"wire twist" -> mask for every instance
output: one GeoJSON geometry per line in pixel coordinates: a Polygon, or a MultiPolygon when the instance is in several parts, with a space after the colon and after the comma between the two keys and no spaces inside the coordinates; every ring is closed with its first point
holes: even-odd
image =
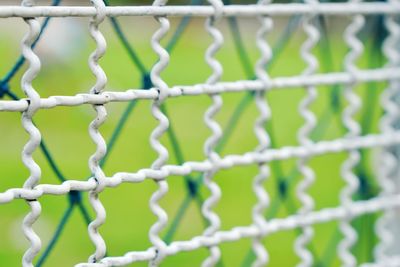
{"type": "MultiPolygon", "coordinates": [[[[310,136],[316,125],[316,118],[313,112],[309,109],[317,97],[317,90],[315,86],[309,86],[305,88],[306,92],[306,95],[300,103],[298,109],[300,114],[304,120],[304,125],[298,130],[298,140],[300,144],[305,147],[310,146],[313,142],[310,136]]],[[[318,29],[314,24],[315,16],[313,15],[307,15],[303,21],[303,28],[307,36],[307,39],[301,47],[301,55],[307,66],[303,73],[303,76],[314,75],[318,68],[318,61],[311,51],[315,46],[319,40],[320,36],[318,29]]],[[[310,187],[314,183],[315,177],[314,171],[308,166],[309,157],[302,157],[297,162],[297,167],[300,174],[305,178],[301,180],[296,188],[296,194],[302,206],[298,212],[302,215],[309,213],[314,209],[314,200],[307,192],[310,187]]],[[[297,266],[302,267],[312,266],[313,262],[313,256],[307,247],[311,240],[314,234],[313,228],[311,226],[302,227],[302,232],[295,241],[294,245],[296,254],[298,255],[301,261],[297,266]]],[[[312,0],[307,0],[306,4],[314,5],[318,3],[318,1],[312,0]]]]}
{"type": "MultiPolygon", "coordinates": [[[[395,124],[400,118],[400,109],[394,97],[400,96],[399,83],[397,80],[389,81],[387,89],[382,92],[381,99],[381,103],[385,113],[380,122],[380,130],[385,133],[393,133],[396,129],[395,124]]],[[[377,220],[376,225],[376,234],[380,240],[374,251],[375,259],[379,262],[386,262],[390,256],[390,250],[395,245],[393,235],[389,228],[391,224],[396,224],[395,212],[388,210],[383,213],[382,217],[377,220]]],[[[381,195],[386,196],[392,195],[396,193],[396,185],[394,181],[397,169],[398,159],[392,148],[383,148],[380,156],[378,181],[382,189],[381,195]]],[[[387,16],[384,22],[389,34],[383,45],[383,52],[388,60],[387,67],[394,67],[400,65],[400,53],[396,45],[400,42],[400,26],[396,21],[394,16],[387,16]]],[[[399,2],[397,0],[389,0],[393,3],[399,2]]]]}
{"type": "MultiPolygon", "coordinates": [[[[345,109],[342,116],[342,120],[345,127],[348,130],[347,137],[352,138],[359,136],[361,132],[360,125],[353,117],[360,109],[361,103],[360,99],[354,91],[354,85],[356,81],[356,74],[358,70],[355,64],[356,61],[363,52],[363,45],[357,37],[357,35],[364,25],[366,21],[362,15],[354,15],[352,21],[345,31],[344,38],[350,49],[349,53],[345,56],[345,70],[351,74],[354,78],[354,83],[344,87],[344,96],[349,104],[345,109]]],[[[340,194],[340,203],[346,208],[353,202],[352,197],[359,187],[359,180],[353,170],[360,160],[360,154],[358,150],[355,149],[348,152],[348,157],[343,164],[341,170],[341,174],[346,184],[340,194]]],[[[351,209],[347,209],[348,214],[346,218],[340,221],[339,227],[344,237],[338,246],[338,251],[339,257],[342,262],[342,266],[351,267],[356,265],[356,257],[350,252],[357,239],[357,233],[351,224],[351,221],[353,217],[351,209]]],[[[358,2],[358,0],[354,0],[353,2],[358,2]]]]}
{"type": "MultiPolygon", "coordinates": [[[[253,190],[258,201],[253,209],[253,223],[260,229],[260,233],[267,224],[264,213],[270,202],[269,196],[263,185],[270,175],[270,168],[268,164],[259,164],[259,172],[254,179],[253,184],[253,190]]],[[[271,30],[273,26],[273,21],[271,17],[267,16],[260,16],[259,19],[261,26],[258,31],[256,37],[256,43],[260,51],[261,55],[260,59],[257,62],[255,68],[256,77],[267,85],[270,79],[270,78],[266,71],[266,67],[272,56],[272,50],[267,41],[266,40],[267,35],[271,30]]],[[[266,130],[266,124],[271,116],[271,110],[265,98],[265,91],[257,91],[255,94],[255,102],[259,112],[259,116],[256,121],[254,127],[254,131],[259,142],[259,146],[256,150],[259,152],[263,152],[269,148],[271,142],[270,137],[266,130]]],[[[253,238],[252,247],[256,258],[252,265],[254,267],[258,267],[265,266],[268,262],[269,256],[267,251],[262,242],[262,235],[253,238]]],[[[260,5],[270,4],[270,0],[262,0],[257,3],[260,5]]]]}
{"type": "MultiPolygon", "coordinates": [[[[106,253],[106,244],[99,232],[99,227],[106,221],[106,211],[99,198],[99,193],[104,189],[106,182],[106,177],[100,165],[100,163],[106,154],[107,148],[106,142],[99,131],[99,129],[105,121],[107,117],[107,112],[105,106],[101,104],[99,105],[93,105],[97,115],[95,119],[89,124],[89,134],[96,146],[96,151],[89,159],[89,167],[96,182],[96,186],[95,189],[89,192],[89,201],[96,214],[95,219],[88,225],[88,232],[89,236],[96,248],[94,254],[89,257],[89,262],[95,263],[102,259],[106,253]]],[[[94,40],[96,44],[96,48],[89,58],[89,66],[97,81],[90,91],[91,94],[100,94],[105,88],[107,81],[106,75],[99,63],[99,61],[106,52],[106,41],[99,29],[99,25],[103,22],[106,16],[105,11],[105,5],[103,0],[91,0],[97,11],[96,15],[91,20],[89,26],[90,35],[94,40]]]]}
{"type": "MultiPolygon", "coordinates": [[[[211,130],[212,134],[206,141],[204,145],[204,153],[213,165],[212,169],[204,174],[203,180],[204,184],[210,192],[210,196],[204,201],[202,208],[202,213],[209,223],[203,234],[206,236],[212,236],[220,227],[220,219],[218,215],[212,211],[213,207],[217,204],[221,196],[221,191],[217,183],[212,180],[218,168],[214,163],[219,160],[219,156],[215,150],[218,143],[222,136],[222,130],[218,122],[214,120],[214,116],[219,112],[223,104],[222,97],[218,94],[210,94],[212,103],[205,113],[204,117],[204,121],[207,127],[211,130]]],[[[214,16],[207,18],[205,24],[206,31],[210,34],[213,39],[213,43],[207,48],[205,55],[205,60],[212,70],[212,73],[207,80],[206,84],[216,84],[220,79],[223,72],[222,65],[214,57],[223,44],[224,39],[220,31],[214,26],[216,21],[220,18],[223,5],[222,1],[218,0],[209,0],[209,3],[214,7],[214,16]]],[[[203,261],[202,266],[207,267],[215,266],[220,259],[221,253],[218,246],[209,246],[210,255],[203,261]]]]}
{"type": "MultiPolygon", "coordinates": [[[[21,80],[21,86],[25,94],[29,100],[29,104],[27,110],[22,113],[22,126],[29,135],[29,140],[25,145],[22,152],[22,160],[24,164],[28,169],[30,173],[29,177],[25,182],[23,188],[28,189],[33,189],[39,183],[41,176],[41,168],[35,161],[32,155],[40,145],[41,139],[41,134],[39,130],[34,124],[32,119],[35,114],[40,108],[40,96],[32,86],[32,82],[37,76],[41,68],[40,58],[33,52],[32,45],[40,33],[40,24],[36,18],[25,18],[24,21],[29,25],[29,31],[23,38],[21,47],[23,57],[29,62],[29,66],[21,80]]],[[[37,199],[27,199],[27,203],[30,207],[30,211],[25,217],[23,221],[22,228],[25,236],[30,243],[30,247],[25,253],[22,259],[22,266],[29,267],[33,266],[34,257],[38,254],[41,248],[41,242],[40,238],[33,229],[33,225],[39,217],[41,213],[41,206],[37,199]]],[[[32,0],[22,0],[22,6],[33,6],[36,2],[32,0]]]]}
{"type": "MultiPolygon", "coordinates": [[[[160,41],[165,37],[169,30],[170,26],[169,20],[165,17],[154,17],[160,23],[160,28],[153,34],[151,41],[151,45],[154,51],[158,54],[159,60],[153,67],[150,74],[151,80],[158,92],[158,99],[153,102],[151,108],[152,114],[159,123],[157,127],[151,132],[150,141],[152,148],[157,152],[158,158],[152,163],[152,169],[160,170],[169,158],[169,154],[167,149],[162,144],[159,140],[164,133],[169,129],[169,121],[167,116],[162,112],[161,107],[162,104],[168,95],[168,86],[163,80],[160,75],[162,71],[166,68],[169,62],[169,55],[165,48],[160,45],[160,41]]],[[[168,216],[165,210],[159,205],[159,201],[168,193],[168,184],[165,179],[168,174],[166,174],[156,181],[159,187],[157,191],[153,193],[149,203],[152,212],[157,217],[157,221],[152,226],[149,232],[149,237],[157,252],[155,258],[148,264],[151,266],[158,266],[165,255],[166,244],[159,235],[160,233],[166,226],[168,221],[168,216]]],[[[168,1],[164,0],[157,0],[152,4],[155,6],[165,5],[168,1]]]]}

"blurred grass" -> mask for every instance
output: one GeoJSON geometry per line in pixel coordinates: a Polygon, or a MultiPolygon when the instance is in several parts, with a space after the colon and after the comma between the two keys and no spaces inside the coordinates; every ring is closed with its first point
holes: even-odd
{"type": "MultiPolygon", "coordinates": [[[[107,243],[109,256],[119,256],[129,251],[146,249],[151,245],[146,234],[155,220],[148,207],[148,200],[157,187],[153,181],[146,181],[140,184],[123,184],[116,188],[108,188],[99,196],[107,211],[107,221],[99,230],[107,243]]],[[[61,107],[39,111],[35,119],[44,139],[65,176],[69,179],[85,180],[89,175],[87,159],[96,150],[87,132],[88,125],[95,115],[93,108],[88,105],[77,107],[61,107]]],[[[43,97],[53,95],[71,95],[89,90],[95,81],[87,66],[87,57],[94,48],[93,42],[87,39],[87,32],[83,31],[82,39],[69,39],[65,47],[71,46],[77,42],[83,44],[63,60],[47,53],[45,46],[38,48],[43,62],[43,69],[33,86],[43,97]]],[[[151,165],[156,157],[149,144],[149,135],[157,124],[150,112],[150,101],[144,100],[138,102],[104,168],[107,176],[120,171],[132,172],[151,165]]],[[[251,188],[252,181],[257,172],[257,166],[247,166],[221,171],[214,177],[222,190],[222,198],[215,210],[221,217],[223,229],[251,223],[251,210],[256,200],[251,188]]],[[[210,133],[204,124],[202,117],[211,100],[206,96],[188,97],[167,99],[169,115],[182,149],[185,160],[204,160],[202,146],[210,133]]],[[[210,69],[204,62],[204,52],[211,41],[202,28],[202,20],[194,20],[174,51],[168,68],[162,75],[169,85],[200,83],[210,75],[210,69]]],[[[20,125],[20,113],[4,113],[0,114],[0,165],[0,192],[15,187],[21,187],[28,174],[20,159],[21,150],[28,137],[20,125]]],[[[297,107],[304,94],[303,90],[296,89],[270,91],[267,96],[272,109],[275,141],[276,146],[297,145],[296,134],[303,122],[297,111],[297,107]]],[[[21,233],[20,227],[23,216],[28,212],[28,207],[21,199],[5,205],[0,205],[0,266],[19,266],[21,257],[28,245],[21,233]]],[[[93,247],[87,235],[87,228],[78,209],[74,209],[61,237],[44,266],[69,266],[86,260],[93,251],[93,247]]],[[[108,47],[107,54],[100,62],[108,76],[107,90],[125,90],[129,88],[139,88],[141,80],[140,74],[133,66],[107,22],[102,28],[107,38],[108,47]]],[[[340,176],[340,165],[346,157],[345,153],[318,156],[309,162],[318,177],[310,192],[316,202],[316,209],[338,205],[338,194],[344,184],[340,176]]],[[[258,115],[255,105],[251,104],[241,115],[239,122],[221,155],[240,154],[254,149],[258,143],[253,133],[253,124],[258,115]]],[[[131,41],[148,68],[158,59],[149,45],[149,40],[157,25],[154,20],[123,18],[122,23],[131,41]]],[[[67,196],[43,196],[41,200],[43,210],[42,215],[33,228],[41,235],[44,247],[49,241],[68,205],[67,196]]],[[[271,257],[270,266],[293,266],[299,261],[292,248],[298,231],[286,231],[269,236],[264,240],[271,257]]],[[[298,75],[305,67],[299,55],[299,48],[305,38],[301,30],[295,33],[292,40],[270,72],[272,77],[298,75]]],[[[245,78],[230,35],[225,24],[222,24],[226,43],[217,56],[224,68],[223,81],[232,81],[245,78]]],[[[204,227],[198,204],[191,202],[173,240],[185,240],[202,233],[204,227]]],[[[3,62],[0,66],[1,73],[5,73],[19,53],[17,42],[26,30],[22,22],[18,21],[20,27],[1,36],[0,53],[3,62]]],[[[170,191],[161,203],[168,213],[171,221],[177,212],[181,202],[187,196],[186,187],[182,177],[168,177],[170,191]]],[[[340,36],[343,30],[341,21],[332,21],[330,25],[333,59],[333,66],[327,71],[339,71],[347,49],[340,36]]],[[[240,266],[251,245],[251,240],[242,240],[238,242],[222,245],[224,266],[240,266]]],[[[339,240],[341,235],[335,232],[336,221],[317,226],[313,246],[319,259],[323,256],[333,235],[339,240]]],[[[162,266],[199,266],[207,254],[206,248],[195,251],[183,253],[167,258],[162,266]]],[[[240,22],[246,47],[253,65],[259,55],[254,40],[258,24],[251,20],[244,20],[240,22]]],[[[280,201],[277,179],[288,178],[295,164],[295,159],[281,162],[282,177],[272,174],[266,185],[272,201],[280,201]]],[[[110,139],[113,130],[127,103],[113,103],[106,106],[109,116],[101,131],[106,140],[110,139]]],[[[216,118],[224,127],[235,107],[245,93],[223,94],[224,106],[216,118]]],[[[287,190],[288,201],[282,201],[274,217],[284,217],[294,212],[299,205],[294,192],[298,176],[287,190]]],[[[329,105],[332,88],[319,87],[319,96],[312,108],[322,121],[325,110],[331,110],[329,105]]],[[[37,151],[34,155],[43,172],[41,183],[59,184],[41,152],[37,151]]],[[[334,139],[343,135],[340,116],[332,114],[328,122],[328,127],[323,139],[334,139]]],[[[43,42],[54,48],[51,39],[63,34],[72,35],[67,27],[59,32],[50,30],[43,42]]],[[[369,118],[372,125],[369,132],[376,132],[381,109],[375,108],[369,118]]],[[[366,42],[367,49],[359,63],[359,67],[367,67],[370,55],[377,52],[366,42]]],[[[360,255],[366,260],[371,252],[363,235],[359,245],[365,246],[360,255]]],[[[22,71],[11,82],[11,88],[22,97],[19,81],[22,71]]],[[[273,43],[286,21],[280,20],[270,38],[273,43]]],[[[176,163],[171,145],[165,135],[162,140],[171,153],[169,163],[176,163]]],[[[72,19],[56,19],[54,29],[72,19]]],[[[361,97],[366,93],[366,85],[359,85],[357,89],[361,97]]],[[[366,158],[367,165],[371,167],[373,153],[367,152],[366,158]]],[[[94,215],[84,193],[83,198],[93,219],[94,215]]],[[[202,187],[200,193],[204,200],[208,195],[207,190],[202,187]]],[[[86,27],[87,20],[77,18],[82,28],[86,27]]],[[[377,84],[373,90],[381,90],[384,84],[377,84]]],[[[328,266],[339,266],[336,259],[328,266]]],[[[2,26],[18,22],[0,22],[2,26]]],[[[365,172],[374,175],[370,167],[365,172]]],[[[373,235],[371,226],[366,232],[373,235]]],[[[132,266],[146,266],[141,262],[132,266]]],[[[375,58],[373,65],[381,64],[375,58]]],[[[176,19],[172,24],[176,28],[176,19]]]]}

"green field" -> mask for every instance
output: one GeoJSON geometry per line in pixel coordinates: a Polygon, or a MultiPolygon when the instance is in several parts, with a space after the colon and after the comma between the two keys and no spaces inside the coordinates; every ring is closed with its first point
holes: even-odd
{"type": "MultiPolygon", "coordinates": [[[[100,232],[106,242],[108,256],[119,256],[129,251],[144,250],[149,247],[148,230],[156,219],[148,207],[148,200],[157,187],[151,180],[138,184],[123,184],[115,188],[108,188],[99,196],[107,211],[107,219],[100,232]]],[[[39,111],[34,119],[55,161],[67,179],[84,180],[89,177],[88,158],[96,151],[88,133],[88,125],[96,115],[90,104],[77,107],[61,107],[39,111]]],[[[84,30],[82,40],[70,39],[66,46],[77,47],[66,60],[59,60],[42,49],[43,69],[34,83],[35,89],[44,97],[54,95],[72,95],[89,91],[95,81],[87,65],[87,58],[95,47],[85,31],[87,20],[79,20],[84,30]]],[[[157,124],[150,111],[150,100],[140,100],[136,105],[107,160],[103,170],[109,176],[120,171],[133,172],[151,165],[156,156],[149,143],[149,135],[157,124]]],[[[210,133],[203,121],[203,115],[211,102],[208,96],[186,96],[167,100],[166,105],[171,125],[175,133],[185,161],[199,161],[204,159],[203,146],[210,133]]],[[[162,75],[169,86],[203,83],[212,72],[204,61],[204,51],[212,41],[203,29],[202,20],[194,20],[172,51],[170,64],[162,75]]],[[[215,210],[220,216],[223,229],[250,224],[252,207],[257,202],[252,189],[252,181],[257,172],[257,166],[244,166],[218,172],[215,179],[222,189],[222,198],[215,210]]],[[[22,148],[29,138],[20,124],[20,114],[3,112],[0,116],[0,191],[22,186],[29,174],[20,159],[22,148]]],[[[259,113],[249,93],[227,93],[223,95],[224,105],[216,119],[225,128],[238,104],[244,105],[232,134],[220,155],[241,154],[256,149],[257,140],[253,132],[253,124],[259,113]]],[[[275,147],[297,144],[296,134],[303,122],[296,109],[305,92],[301,88],[274,90],[266,95],[272,110],[272,119],[268,125],[275,147]]],[[[80,211],[76,206],[60,237],[43,266],[68,266],[85,261],[95,250],[87,234],[87,226],[80,211]]],[[[0,206],[0,266],[20,266],[21,258],[28,245],[21,231],[22,219],[30,209],[22,199],[0,206]]],[[[101,63],[108,76],[107,90],[121,91],[141,87],[141,77],[108,22],[102,28],[108,43],[107,52],[101,63]]],[[[266,184],[272,203],[268,213],[270,217],[284,217],[295,212],[299,206],[294,187],[301,178],[296,173],[296,159],[287,161],[271,163],[272,174],[266,184]],[[280,194],[278,179],[289,180],[287,191],[280,194]]],[[[315,209],[339,205],[339,193],[344,184],[340,175],[340,166],[346,158],[346,152],[321,156],[311,159],[310,164],[318,177],[309,192],[315,199],[315,209]]],[[[320,86],[318,91],[319,95],[312,108],[318,118],[319,125],[313,136],[314,140],[328,140],[344,136],[345,130],[341,122],[341,111],[346,103],[340,95],[341,86],[334,88],[320,86]],[[336,111],[331,104],[333,89],[339,92],[339,104],[336,111]]],[[[125,19],[120,20],[130,41],[149,70],[157,59],[149,44],[151,35],[158,26],[153,19],[125,19]]],[[[43,214],[33,226],[42,239],[44,249],[48,244],[69,204],[67,196],[45,196],[40,199],[43,214]]],[[[2,60],[0,72],[3,77],[19,55],[19,39],[27,29],[20,20],[2,20],[0,24],[0,53],[2,60]],[[13,32],[8,31],[5,26],[14,22],[21,26],[13,32]]],[[[320,266],[338,266],[335,249],[341,237],[335,222],[315,226],[315,237],[311,247],[320,266]]],[[[271,77],[300,75],[305,66],[298,52],[305,36],[300,26],[269,70],[271,77]]],[[[315,53],[321,61],[321,72],[340,71],[347,48],[341,37],[344,28],[340,21],[329,21],[329,42],[331,50],[315,48],[315,53]],[[333,60],[329,64],[329,53],[333,60]]],[[[299,261],[293,250],[293,244],[299,231],[285,231],[264,238],[270,257],[270,266],[293,266],[299,261]]],[[[356,89],[365,102],[357,118],[363,126],[364,133],[378,132],[378,120],[382,112],[378,104],[379,94],[384,84],[358,85],[356,89]]],[[[224,68],[224,82],[250,78],[243,68],[226,21],[220,25],[226,41],[217,56],[224,68]]],[[[186,240],[202,233],[206,223],[199,212],[201,203],[209,194],[205,187],[200,187],[200,198],[190,202],[172,240],[186,240]]],[[[169,193],[160,203],[168,213],[170,222],[164,234],[169,230],[183,200],[188,198],[187,188],[183,177],[168,177],[169,193]]],[[[361,262],[372,261],[371,249],[376,241],[373,232],[374,216],[364,216],[353,223],[359,229],[360,237],[354,252],[361,262]]],[[[221,245],[223,266],[249,266],[251,239],[221,245]]],[[[248,19],[239,23],[251,66],[260,56],[254,41],[258,22],[248,19]]],[[[362,162],[357,170],[358,174],[368,176],[368,193],[354,198],[367,198],[377,194],[373,168],[376,150],[364,151],[362,162]]],[[[207,248],[166,258],[161,266],[198,266],[208,254],[207,248]]],[[[107,104],[108,118],[100,131],[108,141],[128,103],[107,104]]],[[[381,66],[379,54],[369,38],[365,40],[366,51],[358,63],[360,68],[381,66]]],[[[34,155],[42,170],[41,183],[60,184],[40,149],[34,155]]],[[[269,39],[274,44],[288,22],[282,19],[277,24],[269,39]]],[[[170,152],[169,164],[177,164],[173,148],[167,134],[161,139],[170,152]]],[[[19,82],[23,69],[9,85],[18,96],[23,97],[19,82]]],[[[92,219],[95,215],[87,200],[87,194],[82,194],[83,201],[92,219]]],[[[43,43],[57,37],[57,33],[44,35],[43,43]]],[[[178,21],[174,18],[168,40],[176,27],[178,21]]],[[[72,19],[56,19],[62,23],[68,23],[72,19]]],[[[145,262],[131,266],[146,266],[145,262]]]]}

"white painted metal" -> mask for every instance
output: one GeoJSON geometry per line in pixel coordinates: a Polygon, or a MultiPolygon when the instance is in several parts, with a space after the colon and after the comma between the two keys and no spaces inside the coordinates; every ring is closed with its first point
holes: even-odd
{"type": "Polygon", "coordinates": [[[18,101],[0,101],[0,112],[22,112],[22,125],[29,135],[29,140],[22,152],[22,159],[30,174],[22,188],[12,188],[0,193],[0,205],[20,199],[25,200],[31,209],[25,217],[22,228],[31,245],[23,257],[23,266],[33,266],[33,262],[41,247],[40,237],[33,231],[33,225],[41,214],[40,198],[45,195],[65,195],[73,190],[89,193],[89,200],[96,216],[87,229],[95,248],[87,263],[82,263],[77,266],[120,266],[140,261],[148,261],[151,266],[159,266],[163,259],[167,256],[204,247],[208,247],[209,255],[203,262],[203,266],[215,266],[221,257],[220,244],[250,237],[256,258],[252,266],[265,266],[270,258],[262,240],[265,236],[275,232],[300,228],[301,233],[295,242],[295,250],[300,259],[299,266],[312,266],[314,262],[308,246],[313,237],[313,225],[338,220],[344,237],[338,247],[338,254],[343,266],[357,266],[355,258],[351,253],[351,248],[357,240],[357,236],[351,224],[352,219],[363,214],[383,211],[384,215],[378,222],[376,232],[381,241],[376,249],[376,262],[364,266],[399,266],[399,255],[393,253],[394,244],[389,225],[393,225],[394,210],[400,207],[400,196],[395,189],[396,156],[391,147],[400,145],[400,133],[394,125],[400,115],[398,104],[392,97],[398,93],[400,76],[399,53],[397,46],[400,37],[400,27],[396,19],[400,11],[398,0],[377,3],[353,1],[346,3],[320,3],[315,0],[308,0],[303,4],[273,4],[266,0],[259,1],[257,5],[236,5],[224,6],[221,0],[209,0],[210,6],[166,6],[165,0],[156,0],[152,6],[140,7],[106,7],[102,0],[91,0],[93,7],[34,7],[35,0],[24,0],[21,7],[9,6],[0,7],[0,17],[23,17],[30,28],[22,42],[22,52],[29,65],[21,81],[26,98],[18,101]],[[87,94],[41,98],[31,84],[40,71],[40,60],[31,47],[41,28],[36,18],[41,16],[91,16],[90,33],[96,44],[96,50],[90,55],[89,66],[96,79],[96,83],[87,94]],[[41,172],[40,167],[32,156],[39,146],[41,138],[39,129],[33,124],[32,119],[38,110],[55,108],[59,106],[77,106],[86,104],[92,105],[96,112],[96,116],[89,126],[89,135],[97,147],[89,160],[89,167],[93,176],[86,181],[67,180],[60,185],[40,184],[41,172]],[[153,67],[150,75],[154,88],[148,90],[104,91],[107,81],[106,75],[99,63],[99,59],[106,53],[106,40],[98,28],[107,16],[154,16],[160,26],[152,37],[151,46],[160,59],[153,67]],[[127,102],[135,99],[152,101],[151,111],[158,124],[151,134],[149,140],[157,156],[150,168],[142,169],[135,173],[118,172],[107,178],[99,164],[106,153],[107,147],[100,128],[107,118],[106,104],[112,102],[127,102]],[[100,192],[124,183],[139,183],[147,179],[155,181],[158,187],[149,200],[149,206],[157,219],[148,232],[152,246],[145,251],[132,251],[117,257],[106,257],[106,243],[101,235],[101,225],[106,223],[106,211],[99,198],[100,192]],[[214,40],[205,53],[205,60],[213,72],[204,84],[170,86],[159,76],[169,63],[169,53],[159,44],[169,30],[168,16],[180,16],[184,15],[207,16],[205,28],[214,40]],[[170,97],[181,97],[187,95],[209,95],[211,103],[204,116],[204,122],[212,132],[204,145],[205,161],[187,162],[181,165],[166,165],[170,153],[160,140],[169,128],[169,118],[162,112],[161,104],[170,97]],[[194,172],[204,173],[204,184],[211,192],[202,207],[202,214],[209,223],[203,234],[186,241],[175,241],[167,245],[160,236],[168,221],[168,215],[158,202],[168,193],[168,177],[188,175],[194,172]],[[257,33],[256,42],[261,54],[255,66],[256,80],[220,82],[223,70],[215,55],[225,42],[216,22],[224,16],[257,16],[260,22],[260,28],[257,33]],[[223,105],[221,94],[231,92],[241,92],[255,90],[254,100],[260,114],[253,126],[259,145],[255,150],[241,155],[219,156],[214,149],[222,135],[221,127],[214,118],[223,105]],[[259,172],[254,179],[253,188],[257,201],[253,208],[253,221],[251,225],[238,227],[225,231],[220,231],[220,220],[213,208],[218,202],[221,195],[221,189],[213,178],[219,170],[250,164],[257,164],[259,172]],[[306,40],[300,52],[307,67],[301,76],[271,78],[264,68],[273,55],[265,36],[272,30],[273,16],[305,14],[303,24],[306,40]],[[270,138],[265,126],[271,116],[271,110],[265,96],[270,90],[303,87],[306,93],[299,106],[299,112],[304,119],[304,124],[298,132],[299,145],[270,149],[270,138]],[[285,218],[265,220],[264,213],[269,204],[269,196],[263,185],[270,175],[269,164],[275,160],[284,160],[296,158],[302,178],[295,192],[301,203],[301,208],[297,214],[285,218]],[[351,15],[351,21],[345,32],[345,40],[350,49],[345,59],[345,72],[317,74],[318,62],[312,51],[319,39],[319,31],[315,24],[316,15],[351,15]],[[345,87],[343,96],[349,104],[343,113],[342,121],[348,133],[345,137],[329,141],[312,142],[310,135],[316,124],[315,116],[309,107],[317,98],[317,86],[342,83],[345,87]],[[340,196],[340,206],[315,211],[313,200],[307,191],[314,181],[315,175],[309,164],[309,159],[315,156],[346,151],[348,156],[343,165],[342,174],[345,184],[340,196]],[[364,16],[368,14],[387,14],[386,25],[389,31],[389,37],[384,44],[384,52],[390,64],[377,69],[363,70],[356,68],[356,62],[364,48],[356,36],[364,25],[364,16]],[[358,82],[388,81],[388,87],[381,97],[386,114],[382,119],[380,134],[361,136],[360,127],[353,117],[360,107],[360,101],[353,89],[358,82]],[[352,196],[358,188],[358,180],[353,171],[360,158],[359,149],[383,147],[382,168],[378,174],[383,193],[378,197],[363,201],[353,201],[352,196]]]}

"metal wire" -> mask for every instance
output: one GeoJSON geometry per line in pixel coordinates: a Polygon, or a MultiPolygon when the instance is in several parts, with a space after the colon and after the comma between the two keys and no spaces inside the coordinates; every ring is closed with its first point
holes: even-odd
{"type": "MultiPolygon", "coordinates": [[[[400,11],[400,7],[397,3],[375,2],[369,3],[353,3],[349,4],[337,3],[322,3],[312,6],[294,3],[280,4],[272,4],[267,6],[249,5],[231,5],[223,7],[221,11],[221,16],[230,16],[251,17],[255,15],[271,15],[278,16],[301,15],[311,14],[315,13],[323,15],[327,15],[344,16],[358,14],[395,14],[400,11]]],[[[212,7],[202,6],[162,6],[134,6],[112,7],[110,6],[105,9],[106,16],[196,16],[207,17],[215,15],[215,11],[212,7]]],[[[68,6],[62,7],[48,6],[44,6],[31,9],[26,7],[10,6],[4,6],[0,11],[0,18],[17,17],[91,17],[96,15],[96,9],[91,7],[79,6],[80,7],[68,6]]]]}

